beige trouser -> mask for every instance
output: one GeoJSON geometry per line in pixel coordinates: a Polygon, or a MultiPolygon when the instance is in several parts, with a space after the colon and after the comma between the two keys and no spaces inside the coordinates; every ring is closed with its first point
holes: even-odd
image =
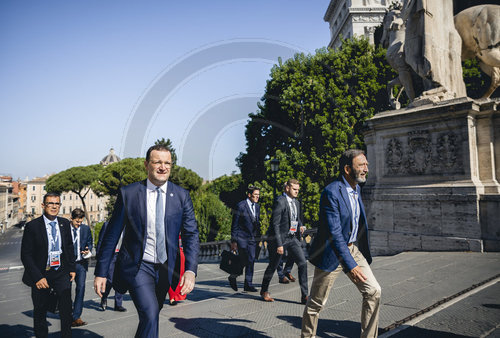
{"type": "MultiPolygon", "coordinates": [[[[355,284],[363,297],[361,316],[361,337],[377,337],[378,333],[378,324],[380,304],[381,289],[368,263],[356,245],[349,246],[351,255],[362,270],[363,274],[367,277],[366,281],[355,284]]],[[[341,264],[337,269],[331,272],[324,271],[316,267],[314,273],[314,277],[310,290],[310,295],[303,314],[301,337],[315,337],[319,318],[319,313],[326,304],[330,291],[336,279],[342,271],[341,264]]],[[[351,280],[350,274],[347,274],[351,280]]]]}

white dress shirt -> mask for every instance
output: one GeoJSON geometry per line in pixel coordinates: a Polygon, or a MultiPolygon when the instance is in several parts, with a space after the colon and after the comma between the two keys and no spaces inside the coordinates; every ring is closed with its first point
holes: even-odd
{"type": "MultiPolygon", "coordinates": [[[[157,186],[152,183],[148,178],[147,181],[147,217],[146,244],[144,253],[143,260],[150,263],[160,263],[157,258],[156,247],[156,210],[157,192],[156,190],[157,186]]],[[[167,191],[167,181],[164,185],[160,186],[160,190],[162,195],[164,213],[165,215],[165,210],[167,191]]],[[[166,233],[164,238],[167,238],[166,233]]]]}
{"type": "Polygon", "coordinates": [[[43,217],[45,224],[47,234],[48,242],[48,255],[47,266],[49,266],[50,256],[50,252],[53,251],[57,252],[62,253],[62,242],[61,235],[58,222],[57,217],[52,221],[48,219],[44,214],[43,217]],[[52,238],[52,228],[50,224],[52,222],[56,222],[56,238],[52,238]],[[59,247],[55,248],[55,250],[52,250],[53,246],[58,238],[59,240],[59,247]]]}

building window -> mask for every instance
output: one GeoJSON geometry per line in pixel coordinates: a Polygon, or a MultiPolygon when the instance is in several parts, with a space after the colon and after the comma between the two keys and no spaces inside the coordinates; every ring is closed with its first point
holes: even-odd
{"type": "Polygon", "coordinates": [[[36,189],[36,187],[34,185],[32,190],[35,191],[36,189]]]}
{"type": "Polygon", "coordinates": [[[69,210],[70,214],[72,211],[72,207],[70,205],[69,210]]]}
{"type": "MultiPolygon", "coordinates": [[[[93,210],[93,206],[91,204],[90,209],[91,213],[93,210]]],[[[159,190],[158,189],[158,191],[159,191],[159,190]]]]}
{"type": "Polygon", "coordinates": [[[66,196],[64,195],[63,195],[63,199],[64,201],[66,196]]]}
{"type": "Polygon", "coordinates": [[[32,207],[32,212],[31,212],[34,216],[35,212],[35,209],[36,208],[32,207]]]}
{"type": "Polygon", "coordinates": [[[70,200],[72,200],[72,195],[70,193],[69,198],[70,196],[70,200]]]}
{"type": "Polygon", "coordinates": [[[63,207],[63,214],[67,213],[66,212],[66,207],[63,207]]]}
{"type": "Polygon", "coordinates": [[[35,202],[36,200],[36,196],[32,196],[31,198],[32,202],[35,202]]]}

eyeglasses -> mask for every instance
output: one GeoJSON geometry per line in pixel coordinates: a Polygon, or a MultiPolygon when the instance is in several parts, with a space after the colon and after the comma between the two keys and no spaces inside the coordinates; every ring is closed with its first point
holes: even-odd
{"type": "Polygon", "coordinates": [[[58,207],[61,206],[62,203],[54,202],[47,202],[43,204],[46,206],[54,206],[58,207]]]}
{"type": "Polygon", "coordinates": [[[151,164],[156,167],[159,167],[163,165],[164,166],[167,168],[171,168],[172,167],[172,163],[170,162],[153,161],[150,161],[151,164]]]}

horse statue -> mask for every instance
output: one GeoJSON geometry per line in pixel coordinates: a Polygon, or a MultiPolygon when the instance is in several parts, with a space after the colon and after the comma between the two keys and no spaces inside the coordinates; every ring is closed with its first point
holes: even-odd
{"type": "Polygon", "coordinates": [[[500,6],[496,5],[480,5],[465,9],[454,17],[455,26],[462,39],[462,60],[478,57],[480,67],[485,73],[491,77],[491,85],[482,97],[488,99],[500,84],[500,6]]]}
{"type": "Polygon", "coordinates": [[[415,94],[409,65],[406,63],[404,53],[405,31],[405,25],[403,21],[400,8],[396,6],[388,11],[384,17],[383,22],[383,32],[381,42],[384,48],[387,48],[386,58],[391,67],[398,73],[398,76],[392,80],[387,85],[387,90],[389,97],[391,106],[395,109],[401,109],[399,98],[403,90],[403,88],[411,102],[415,99],[415,94]],[[402,87],[396,98],[394,95],[394,87],[397,85],[401,85],[402,87]]]}

